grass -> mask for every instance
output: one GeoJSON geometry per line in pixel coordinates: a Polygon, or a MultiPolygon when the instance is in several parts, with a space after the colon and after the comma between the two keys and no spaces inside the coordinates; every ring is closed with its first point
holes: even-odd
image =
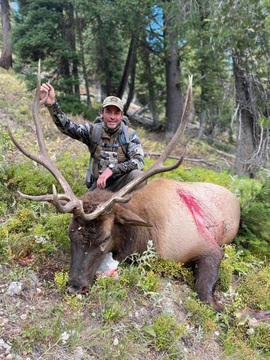
{"type": "MultiPolygon", "coordinates": [[[[151,245],[140,259],[135,253],[129,260],[129,264],[119,264],[119,281],[112,278],[99,278],[85,296],[70,296],[65,293],[65,289],[69,264],[69,240],[66,232],[70,219],[70,214],[58,214],[52,205],[39,203],[31,203],[18,197],[17,190],[34,194],[51,192],[52,184],[56,182],[48,172],[21,157],[15,150],[9,138],[5,125],[0,121],[0,145],[1,149],[0,178],[0,289],[3,293],[2,301],[3,311],[1,326],[3,340],[11,346],[11,352],[25,358],[46,360],[55,358],[74,359],[79,352],[83,358],[92,359],[196,359],[200,357],[246,359],[265,359],[269,357],[269,326],[265,321],[254,326],[249,324],[249,320],[238,321],[238,309],[249,308],[255,311],[265,311],[270,309],[268,297],[270,272],[269,261],[269,215],[270,192],[267,182],[237,177],[227,170],[220,172],[197,167],[187,168],[181,167],[172,173],[166,173],[161,176],[183,181],[202,181],[213,182],[227,187],[239,197],[243,210],[243,225],[248,220],[233,245],[224,247],[225,256],[221,267],[217,293],[225,305],[225,313],[215,314],[211,308],[197,300],[193,290],[193,277],[191,271],[178,264],[166,260],[159,261],[151,245]],[[12,281],[20,281],[26,286],[20,295],[9,297],[4,292],[12,281]],[[33,273],[39,280],[33,281],[33,273]]],[[[84,184],[88,155],[80,146],[55,134],[48,125],[50,121],[42,111],[42,119],[52,138],[46,139],[50,154],[79,197],[85,190],[84,184]]],[[[0,70],[0,103],[0,107],[7,112],[7,117],[15,118],[26,130],[16,130],[18,138],[22,139],[31,150],[35,141],[29,121],[30,113],[28,105],[31,97],[24,89],[24,85],[13,73],[0,70]]],[[[161,151],[161,143],[149,141],[149,133],[139,129],[142,143],[152,151],[161,151]]],[[[194,152],[209,151],[206,144],[197,143],[194,152]]],[[[146,158],[146,168],[154,162],[146,158]]]]}

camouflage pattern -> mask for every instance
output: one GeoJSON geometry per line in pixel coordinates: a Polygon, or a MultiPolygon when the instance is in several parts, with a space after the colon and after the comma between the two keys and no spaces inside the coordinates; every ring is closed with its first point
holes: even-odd
{"type": "MultiPolygon", "coordinates": [[[[117,178],[126,174],[133,170],[144,170],[144,155],[140,140],[136,132],[132,128],[128,128],[129,142],[127,146],[127,154],[125,155],[119,142],[119,137],[121,137],[121,142],[124,142],[125,137],[122,128],[122,123],[117,128],[112,131],[106,127],[103,122],[103,129],[100,144],[98,145],[94,154],[94,160],[92,166],[92,174],[96,179],[105,170],[106,166],[104,160],[109,165],[107,157],[107,154],[105,159],[101,159],[101,152],[113,152],[115,155],[110,155],[112,159],[117,160],[117,166],[112,177],[117,178]]],[[[60,131],[64,134],[82,142],[87,145],[89,149],[92,141],[93,125],[89,123],[83,124],[77,124],[70,121],[57,102],[52,105],[47,107],[54,122],[60,131]]]]}
{"type": "Polygon", "coordinates": [[[99,175],[101,175],[106,169],[110,164],[115,164],[115,166],[118,162],[117,153],[112,151],[101,151],[100,153],[99,170],[99,175]]]}

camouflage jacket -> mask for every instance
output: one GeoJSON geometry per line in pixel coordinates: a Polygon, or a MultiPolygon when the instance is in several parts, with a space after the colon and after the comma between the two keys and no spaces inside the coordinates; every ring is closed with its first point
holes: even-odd
{"type": "MultiPolygon", "coordinates": [[[[66,135],[72,138],[80,141],[87,145],[90,152],[90,147],[92,139],[93,125],[89,123],[83,124],[77,124],[70,121],[57,102],[47,107],[54,122],[60,131],[66,135]]],[[[126,156],[118,156],[118,162],[113,176],[118,177],[124,175],[135,169],[143,170],[144,166],[144,155],[140,140],[137,134],[133,129],[129,128],[129,141],[126,156]]],[[[103,122],[103,131],[105,142],[109,143],[113,142],[116,146],[119,137],[115,135],[119,133],[123,137],[122,124],[112,132],[110,132],[103,122]]],[[[96,160],[91,167],[94,167],[101,160],[94,154],[92,154],[96,160]]],[[[91,170],[96,179],[99,172],[91,170]]]]}

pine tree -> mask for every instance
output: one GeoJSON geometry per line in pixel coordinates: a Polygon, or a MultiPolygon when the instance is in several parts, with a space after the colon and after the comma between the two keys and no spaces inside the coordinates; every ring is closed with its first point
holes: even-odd
{"type": "Polygon", "coordinates": [[[42,61],[42,70],[49,70],[54,69],[52,76],[58,83],[58,87],[67,94],[78,93],[78,70],[78,59],[75,46],[73,15],[73,8],[71,2],[62,0],[56,2],[52,0],[48,1],[38,0],[29,1],[19,0],[19,11],[15,17],[15,23],[12,29],[12,47],[16,57],[16,68],[28,68],[30,73],[33,71],[31,67],[36,68],[36,63],[40,58],[42,61]]]}

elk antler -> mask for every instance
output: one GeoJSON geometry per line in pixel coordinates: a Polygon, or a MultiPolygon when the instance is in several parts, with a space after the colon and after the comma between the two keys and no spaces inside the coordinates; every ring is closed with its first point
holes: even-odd
{"type": "Polygon", "coordinates": [[[37,86],[33,105],[32,112],[35,124],[39,147],[40,149],[40,156],[31,153],[20,144],[16,139],[11,131],[9,122],[8,125],[8,130],[11,138],[13,142],[17,147],[24,155],[40,164],[49,170],[64,190],[65,194],[57,195],[55,188],[53,189],[54,195],[48,195],[34,196],[18,193],[24,198],[35,201],[48,201],[53,203],[60,212],[65,213],[71,212],[77,210],[83,213],[83,206],[81,200],[79,200],[73,192],[70,186],[65,179],[61,173],[49,157],[45,145],[44,138],[39,118],[39,106],[45,103],[48,97],[48,92],[43,100],[39,101],[40,91],[40,60],[38,66],[37,86]]]}
{"type": "Polygon", "coordinates": [[[96,210],[89,214],[84,213],[82,201],[76,197],[68,183],[49,157],[45,145],[44,138],[39,118],[39,107],[46,102],[48,95],[41,101],[39,101],[40,89],[40,60],[38,66],[37,87],[32,112],[35,124],[40,152],[39,156],[32,154],[18,142],[12,133],[8,123],[8,131],[13,142],[24,155],[40,164],[49,170],[64,190],[65,194],[57,194],[54,184],[53,187],[53,195],[48,195],[35,196],[18,193],[24,198],[35,201],[47,201],[53,203],[60,212],[65,213],[75,213],[82,217],[85,221],[91,221],[101,214],[111,209],[114,204],[118,202],[125,203],[131,199],[131,195],[128,197],[123,197],[134,189],[138,185],[150,177],[156,174],[172,170],[178,167],[184,159],[185,151],[182,154],[179,160],[174,164],[170,166],[163,166],[164,163],[183,134],[187,123],[190,111],[192,99],[192,77],[189,78],[189,83],[185,103],[181,121],[175,134],[157,161],[147,171],[143,173],[141,177],[134,180],[112,196],[109,200],[99,205],[96,210]]]}
{"type": "Polygon", "coordinates": [[[177,130],[175,134],[161,155],[155,163],[146,171],[138,178],[129,183],[112,196],[110,199],[105,202],[100,204],[92,213],[83,215],[86,220],[92,220],[106,211],[109,211],[113,205],[117,202],[127,202],[131,199],[131,195],[125,199],[124,196],[131,192],[134,188],[152,176],[156,174],[173,170],[180,166],[184,158],[186,152],[186,148],[181,154],[180,158],[175,164],[168,166],[163,165],[166,160],[181,138],[183,134],[188,121],[189,116],[192,102],[192,76],[190,76],[189,81],[188,88],[181,120],[177,130]]]}

